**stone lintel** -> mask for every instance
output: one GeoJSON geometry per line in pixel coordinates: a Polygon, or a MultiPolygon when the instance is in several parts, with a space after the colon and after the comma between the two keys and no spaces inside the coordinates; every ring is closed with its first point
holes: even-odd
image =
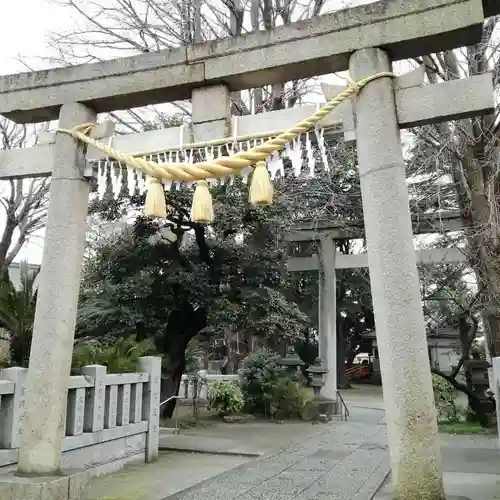
{"type": "MultiPolygon", "coordinates": [[[[327,232],[334,239],[362,239],[365,234],[362,220],[357,222],[348,222],[344,224],[332,222],[322,222],[306,223],[294,226],[294,228],[285,235],[284,240],[290,242],[299,242],[316,241],[327,232]]],[[[459,231],[465,228],[464,223],[458,211],[448,211],[436,213],[423,214],[418,217],[413,217],[413,230],[414,234],[424,234],[454,231],[459,231]]]]}
{"type": "MultiPolygon", "coordinates": [[[[434,248],[436,249],[415,250],[417,265],[426,265],[453,262],[467,262],[467,256],[460,248],[434,248]]],[[[366,253],[345,255],[338,252],[335,257],[335,269],[368,268],[368,254],[366,253]]],[[[289,257],[287,260],[287,272],[310,271],[319,270],[320,266],[318,256],[315,254],[305,257],[289,257]]]]}
{"type": "MultiPolygon", "coordinates": [[[[381,0],[373,3],[343,10],[280,27],[271,31],[260,31],[236,38],[230,38],[191,45],[185,48],[178,48],[92,64],[5,76],[0,78],[0,114],[19,123],[40,122],[57,118],[59,109],[64,103],[78,101],[100,113],[190,98],[192,90],[206,85],[225,84],[233,91],[346,70],[350,56],[354,51],[367,47],[381,47],[389,52],[395,61],[472,44],[480,41],[484,17],[482,0],[420,0],[416,3],[405,0],[381,0]]],[[[491,12],[497,10],[492,1],[485,0],[491,12]]]]}
{"type": "MultiPolygon", "coordinates": [[[[488,113],[493,109],[493,91],[492,76],[488,73],[461,80],[432,85],[426,85],[399,89],[395,91],[398,118],[401,129],[409,127],[488,113]]],[[[10,177],[49,176],[52,170],[52,144],[55,139],[55,133],[45,132],[40,135],[40,145],[33,148],[26,148],[0,152],[0,179],[10,177]]],[[[191,143],[191,129],[185,126],[117,136],[113,137],[111,146],[125,154],[147,153],[162,149],[168,144],[180,146],[191,143]]],[[[288,128],[293,124],[310,116],[317,108],[313,105],[305,105],[283,110],[273,111],[256,115],[233,117],[233,134],[238,136],[249,135],[261,132],[273,132],[288,128]]],[[[346,101],[321,121],[320,126],[327,127],[342,119],[345,125],[341,128],[330,133],[343,133],[346,140],[350,140],[348,135],[353,132],[354,122],[352,102],[346,101]]],[[[109,137],[112,130],[110,122],[104,122],[93,133],[94,137],[101,139],[109,137]]],[[[104,158],[101,152],[89,147],[89,158],[104,158]]],[[[336,87],[325,85],[323,89],[327,98],[331,98],[331,91],[339,91],[336,87]]],[[[225,128],[221,122],[221,137],[225,128]]],[[[198,127],[206,126],[202,122],[198,127]]]]}
{"type": "MultiPolygon", "coordinates": [[[[492,74],[487,73],[468,78],[433,85],[405,86],[396,90],[395,95],[398,121],[401,128],[405,128],[467,117],[478,116],[492,112],[494,107],[492,74]]],[[[112,147],[125,154],[150,153],[161,149],[168,145],[177,146],[188,145],[192,140],[192,132],[201,140],[217,136],[221,137],[225,136],[229,126],[225,117],[215,121],[207,121],[202,102],[193,102],[193,109],[198,109],[201,113],[199,123],[194,123],[194,130],[187,126],[175,127],[132,134],[114,136],[111,143],[112,147]],[[213,126],[219,130],[212,130],[213,126]]],[[[52,145],[55,141],[55,132],[44,132],[39,135],[39,146],[28,148],[0,151],[0,179],[10,177],[27,177],[48,176],[52,173],[53,157],[52,145]]],[[[256,115],[233,117],[232,124],[232,135],[241,136],[283,130],[308,117],[316,111],[316,105],[304,105],[284,110],[273,111],[256,115]]],[[[323,127],[329,128],[336,122],[343,120],[343,128],[331,129],[330,134],[343,133],[346,141],[351,140],[350,134],[354,134],[354,112],[351,100],[343,103],[318,123],[323,127]]],[[[106,121],[96,127],[92,134],[94,138],[103,140],[110,137],[113,131],[113,123],[106,121]]],[[[324,85],[323,90],[328,100],[341,89],[336,86],[324,85]]],[[[106,157],[94,148],[89,148],[88,157],[97,159],[106,157]]],[[[416,81],[419,76],[418,71],[413,71],[397,80],[402,81],[405,76],[416,81]]],[[[222,118],[225,99],[220,98],[221,106],[215,110],[222,118]]],[[[204,93],[196,90],[193,94],[195,101],[204,93]]],[[[212,91],[217,91],[218,87],[212,87],[212,91]]],[[[224,87],[220,86],[220,90],[224,92],[224,87]]]]}
{"type": "MultiPolygon", "coordinates": [[[[39,145],[35,147],[0,151],[0,179],[12,177],[31,177],[50,176],[53,168],[53,144],[55,140],[55,132],[45,132],[39,135],[39,145]]],[[[174,147],[188,146],[193,140],[192,132],[200,132],[200,128],[212,126],[208,121],[204,123],[195,124],[198,130],[194,130],[188,126],[182,126],[123,135],[115,135],[110,143],[111,147],[124,154],[150,153],[169,146],[174,147]]],[[[295,123],[308,117],[316,111],[316,105],[304,105],[285,110],[280,110],[254,115],[233,117],[233,134],[241,136],[287,129],[295,123]]],[[[352,127],[348,130],[340,129],[332,130],[328,133],[335,134],[341,134],[354,129],[352,106],[351,103],[346,101],[321,121],[320,125],[327,128],[339,120],[343,120],[346,125],[352,127]]],[[[88,157],[92,159],[102,159],[106,156],[94,148],[89,148],[88,157]]],[[[95,133],[102,133],[101,140],[109,137],[107,129],[99,129],[95,133]]],[[[222,138],[225,134],[216,134],[222,138]]]]}
{"type": "Polygon", "coordinates": [[[479,74],[466,79],[454,80],[443,83],[407,88],[396,91],[395,95],[398,123],[401,129],[405,129],[429,124],[478,116],[491,113],[495,110],[494,98],[493,77],[491,73],[479,74]]]}

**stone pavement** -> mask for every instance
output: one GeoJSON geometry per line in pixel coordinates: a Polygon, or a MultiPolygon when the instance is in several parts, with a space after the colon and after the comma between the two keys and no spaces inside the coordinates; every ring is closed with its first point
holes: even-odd
{"type": "Polygon", "coordinates": [[[181,451],[195,451],[216,454],[220,453],[247,456],[258,456],[270,454],[298,441],[307,440],[310,436],[318,433],[321,428],[306,422],[290,421],[279,423],[257,420],[246,423],[239,423],[229,424],[218,420],[204,421],[203,426],[182,430],[178,435],[172,435],[168,429],[162,429],[160,439],[160,449],[165,449],[181,451]]]}
{"type": "Polygon", "coordinates": [[[385,425],[379,425],[384,413],[377,409],[355,408],[352,412],[352,418],[346,422],[334,422],[325,425],[311,426],[316,429],[316,433],[301,441],[285,445],[275,453],[250,461],[239,467],[168,498],[170,500],[312,500],[370,500],[389,471],[385,425]]]}
{"type": "MultiPolygon", "coordinates": [[[[443,479],[448,500],[500,500],[500,453],[498,449],[498,436],[468,435],[441,435],[444,470],[443,479]]],[[[373,500],[393,500],[390,476],[373,500]]]]}
{"type": "MultiPolygon", "coordinates": [[[[200,446],[207,437],[212,441],[224,432],[229,446],[234,449],[238,437],[240,451],[245,441],[248,450],[263,450],[264,456],[253,460],[247,457],[192,453],[162,452],[159,461],[153,464],[130,466],[120,472],[93,480],[87,500],[228,500],[237,498],[243,500],[321,500],[328,494],[328,500],[370,500],[388,473],[388,452],[386,446],[386,427],[378,424],[383,417],[383,411],[372,409],[352,408],[352,419],[346,422],[335,421],[328,424],[293,423],[275,424],[267,422],[256,422],[252,424],[236,424],[210,427],[201,431],[200,446]]],[[[192,430],[193,435],[200,430],[192,430]]]]}
{"type": "Polygon", "coordinates": [[[247,462],[249,458],[230,456],[172,452],[160,452],[158,460],[150,464],[128,465],[121,471],[94,479],[91,483],[90,488],[86,495],[84,500],[162,500],[168,496],[197,484],[247,462]]]}
{"type": "MultiPolygon", "coordinates": [[[[360,388],[342,392],[352,415],[348,421],[314,425],[306,423],[290,422],[280,425],[267,422],[254,422],[250,424],[216,424],[205,427],[182,431],[178,436],[162,436],[162,445],[182,449],[194,448],[195,441],[210,454],[169,452],[162,452],[158,462],[148,465],[129,466],[124,471],[94,480],[88,500],[366,500],[392,500],[390,480],[380,488],[389,471],[389,462],[384,414],[380,388],[360,388]],[[222,452],[261,454],[259,458],[217,455],[222,452]]],[[[492,436],[465,436],[441,435],[445,475],[445,486],[449,499],[500,500],[500,456],[497,438],[492,436]]]]}

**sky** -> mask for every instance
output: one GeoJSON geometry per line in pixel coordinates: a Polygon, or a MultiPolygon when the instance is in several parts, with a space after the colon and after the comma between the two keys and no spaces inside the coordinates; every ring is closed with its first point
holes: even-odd
{"type": "Polygon", "coordinates": [[[55,4],[52,0],[3,0],[2,5],[2,14],[0,18],[0,74],[9,74],[21,71],[26,71],[26,67],[17,60],[20,55],[29,59],[41,57],[48,54],[46,37],[48,33],[67,28],[71,25],[71,21],[68,17],[67,9],[63,9],[55,4]]]}
{"type": "MultiPolygon", "coordinates": [[[[68,17],[61,14],[61,8],[57,6],[50,0],[3,0],[0,19],[0,74],[11,74],[28,70],[18,59],[22,57],[29,61],[35,61],[40,57],[48,55],[46,39],[48,33],[66,28],[70,25],[68,17]]],[[[21,253],[17,260],[25,259],[32,263],[41,263],[42,254],[43,234],[33,239],[21,253]]],[[[3,189],[0,184],[0,194],[3,189]]]]}

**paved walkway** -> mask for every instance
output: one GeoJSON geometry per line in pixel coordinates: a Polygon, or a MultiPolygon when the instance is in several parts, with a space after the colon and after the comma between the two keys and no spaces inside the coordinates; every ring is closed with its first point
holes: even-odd
{"type": "MultiPolygon", "coordinates": [[[[329,424],[285,423],[280,425],[267,422],[256,422],[249,424],[214,424],[207,427],[182,431],[180,436],[164,435],[162,445],[183,449],[194,448],[194,443],[212,453],[230,452],[261,456],[257,458],[193,453],[163,452],[155,464],[127,467],[124,471],[94,480],[88,500],[373,500],[393,500],[390,481],[380,488],[389,471],[389,462],[383,405],[380,390],[360,387],[356,390],[343,392],[352,416],[347,422],[335,421],[329,424]]],[[[500,456],[497,437],[442,435],[445,489],[450,499],[500,500],[500,456]]]]}
{"type": "MultiPolygon", "coordinates": [[[[500,499],[500,453],[498,449],[498,436],[466,435],[441,435],[443,463],[444,469],[443,479],[448,500],[496,500],[500,499]]],[[[383,486],[373,500],[393,500],[391,481],[389,477],[383,486]]]]}
{"type": "Polygon", "coordinates": [[[231,456],[170,452],[161,452],[158,460],[151,464],[130,465],[118,472],[98,478],[93,480],[84,498],[86,500],[162,500],[178,492],[247,462],[249,458],[231,456]]]}
{"type": "Polygon", "coordinates": [[[389,471],[385,425],[378,425],[384,413],[375,409],[355,408],[352,412],[352,418],[347,422],[335,422],[322,426],[315,426],[317,431],[305,440],[284,446],[275,453],[249,462],[235,469],[168,498],[174,500],[329,500],[370,500],[389,471]]]}
{"type": "Polygon", "coordinates": [[[247,444],[248,449],[265,453],[259,458],[172,452],[163,452],[158,462],[148,465],[129,466],[120,472],[94,480],[87,500],[208,500],[323,500],[370,500],[384,479],[389,469],[385,425],[379,425],[384,412],[374,409],[352,408],[352,418],[346,422],[335,421],[328,424],[292,423],[276,424],[264,422],[225,425],[225,430],[216,426],[201,430],[200,445],[205,438],[212,440],[225,431],[226,447],[235,448],[236,439],[247,444]],[[253,448],[248,444],[254,441],[253,448]]]}

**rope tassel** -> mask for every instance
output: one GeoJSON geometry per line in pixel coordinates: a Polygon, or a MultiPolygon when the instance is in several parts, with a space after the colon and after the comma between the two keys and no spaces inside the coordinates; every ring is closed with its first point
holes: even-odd
{"type": "Polygon", "coordinates": [[[191,221],[203,224],[208,224],[214,222],[214,216],[212,198],[211,194],[208,188],[208,185],[206,181],[198,181],[194,192],[191,213],[191,221]]]}
{"type": "MultiPolygon", "coordinates": [[[[83,124],[70,129],[57,129],[58,133],[66,134],[100,150],[106,156],[157,179],[186,182],[198,181],[202,179],[211,178],[231,177],[258,162],[254,172],[250,196],[252,202],[259,204],[269,204],[272,200],[272,192],[269,188],[269,175],[260,164],[270,155],[284,149],[286,145],[301,135],[309,131],[332,111],[349,98],[356,95],[369,83],[380,78],[395,77],[392,72],[382,72],[367,77],[355,82],[350,79],[348,87],[330,100],[320,109],[305,119],[261,144],[228,156],[223,155],[216,158],[196,163],[187,163],[175,162],[161,163],[121,153],[97,141],[88,135],[95,124],[83,124]]],[[[206,184],[199,183],[200,191],[200,197],[206,201],[210,198],[206,184]]],[[[207,206],[207,211],[205,216],[200,209],[200,220],[213,221],[213,210],[207,206]]],[[[197,203],[193,203],[193,217],[198,217],[197,203]]],[[[159,194],[158,186],[151,184],[150,190],[159,194]]],[[[155,209],[150,212],[160,213],[155,209]]],[[[343,123],[337,120],[336,125],[343,123]]],[[[159,197],[153,197],[159,202],[159,197]]]]}
{"type": "Polygon", "coordinates": [[[269,174],[266,162],[264,161],[258,161],[254,170],[252,177],[249,194],[249,201],[255,205],[272,205],[274,190],[269,174]]]}
{"type": "Polygon", "coordinates": [[[165,198],[165,194],[162,181],[158,178],[154,178],[150,181],[146,195],[145,204],[145,215],[149,217],[164,218],[167,216],[167,211],[165,198]]]}

